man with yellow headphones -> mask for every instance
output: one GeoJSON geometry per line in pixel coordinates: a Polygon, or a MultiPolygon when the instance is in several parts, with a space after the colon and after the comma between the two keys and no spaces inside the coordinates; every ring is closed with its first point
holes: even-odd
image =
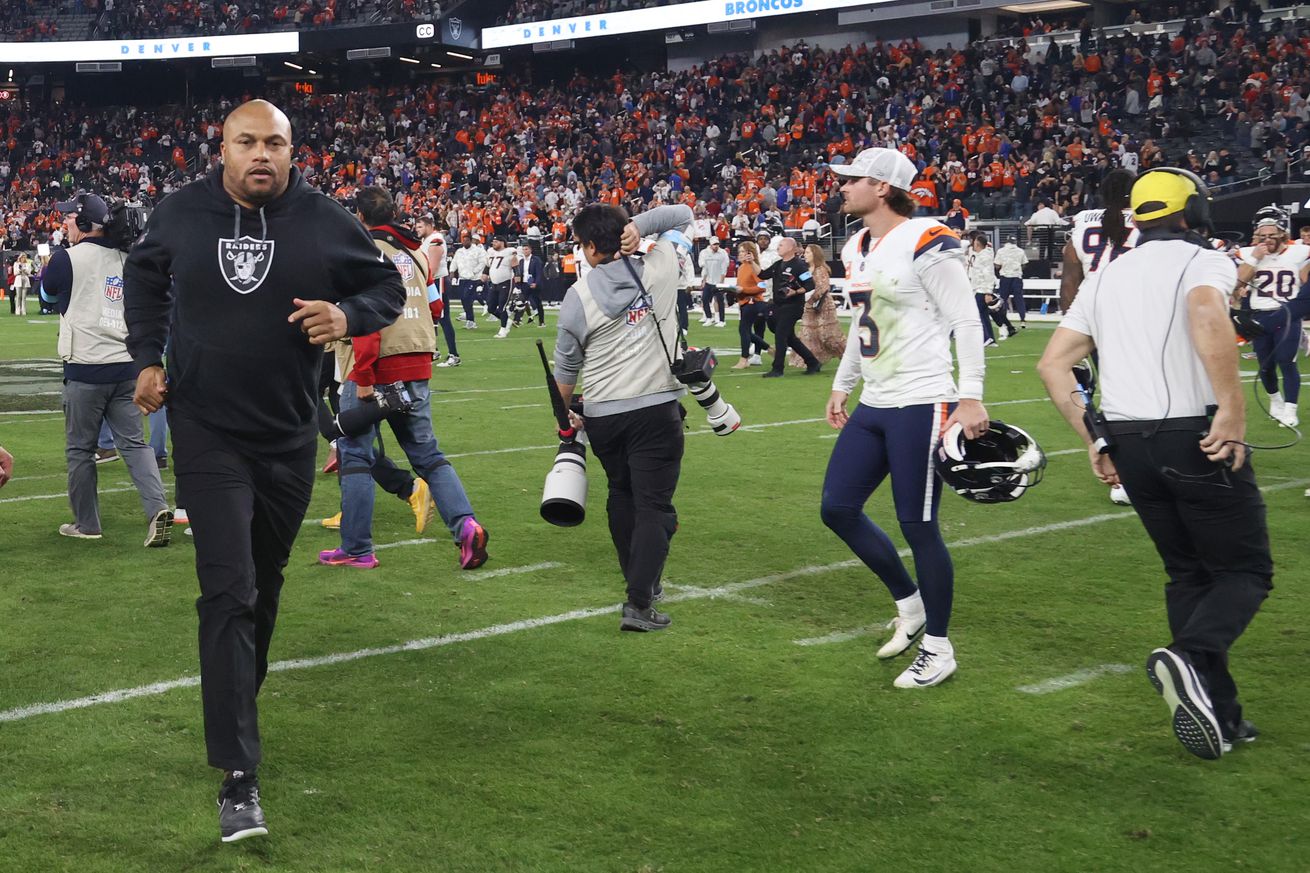
{"type": "Polygon", "coordinates": [[[1237,266],[1202,235],[1209,225],[1209,193],[1199,178],[1187,171],[1160,167],[1141,176],[1133,185],[1129,204],[1141,235],[1137,246],[1107,265],[1079,295],[1049,343],[1038,368],[1053,402],[1088,446],[1093,473],[1106,484],[1123,483],[1133,497],[1133,506],[1162,558],[1169,581],[1164,591],[1172,644],[1152,651],[1147,661],[1147,675],[1169,705],[1174,733],[1189,752],[1203,758],[1217,759],[1235,743],[1253,741],[1259,732],[1243,718],[1236,685],[1228,669],[1228,652],[1268,596],[1273,573],[1264,506],[1251,466],[1246,463],[1245,412],[1229,300],[1237,284],[1237,266]],[[1099,352],[1101,409],[1077,400],[1080,390],[1071,369],[1095,349],[1099,352]]]}

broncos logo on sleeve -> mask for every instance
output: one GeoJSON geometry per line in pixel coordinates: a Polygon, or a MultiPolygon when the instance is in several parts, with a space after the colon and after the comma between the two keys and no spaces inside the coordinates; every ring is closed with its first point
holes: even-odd
{"type": "Polygon", "coordinates": [[[938,224],[925,230],[916,241],[913,257],[915,261],[931,252],[939,254],[951,252],[963,253],[963,245],[958,235],[951,229],[943,225],[938,224]]]}

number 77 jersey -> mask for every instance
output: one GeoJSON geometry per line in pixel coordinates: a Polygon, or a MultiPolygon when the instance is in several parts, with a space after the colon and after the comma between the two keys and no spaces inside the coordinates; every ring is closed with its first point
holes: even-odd
{"type": "Polygon", "coordinates": [[[864,227],[851,237],[842,250],[847,295],[864,295],[864,300],[855,311],[846,351],[833,388],[850,393],[858,377],[864,380],[860,403],[875,407],[895,407],[958,400],[950,342],[950,323],[923,285],[922,272],[947,260],[959,271],[958,285],[968,307],[975,307],[965,270],[963,243],[953,231],[933,219],[910,219],[896,226],[881,239],[872,239],[864,227]]]}

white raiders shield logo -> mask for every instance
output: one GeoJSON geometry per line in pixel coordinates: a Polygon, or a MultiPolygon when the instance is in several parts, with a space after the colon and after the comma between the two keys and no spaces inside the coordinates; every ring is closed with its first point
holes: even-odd
{"type": "Polygon", "coordinates": [[[227,284],[237,293],[248,294],[259,288],[267,276],[273,259],[275,244],[274,240],[258,240],[247,235],[237,239],[219,239],[218,244],[218,256],[223,277],[227,284]]]}

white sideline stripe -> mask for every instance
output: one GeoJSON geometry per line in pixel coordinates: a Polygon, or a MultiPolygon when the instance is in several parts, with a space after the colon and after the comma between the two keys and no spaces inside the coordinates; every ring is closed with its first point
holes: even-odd
{"type": "Polygon", "coordinates": [[[477,581],[506,576],[523,574],[563,567],[561,562],[542,562],[541,563],[483,571],[475,571],[470,573],[462,574],[461,578],[477,581]]]}
{"type": "MultiPolygon", "coordinates": [[[[521,631],[577,620],[620,613],[621,605],[615,604],[489,626],[472,631],[408,641],[401,644],[309,658],[278,661],[269,665],[270,671],[277,672],[337,664],[377,656],[424,650],[515,633],[521,631]]],[[[133,688],[116,690],[80,698],[42,703],[0,711],[0,723],[20,721],[31,717],[161,694],[174,689],[199,685],[199,677],[192,676],[133,688]]],[[[667,596],[665,602],[719,597],[796,578],[815,575],[859,566],[859,560],[850,559],[829,564],[809,566],[741,582],[667,596]]],[[[1102,522],[1136,516],[1134,512],[1128,511],[1100,515],[956,541],[947,545],[951,549],[990,544],[1017,538],[1097,524],[1102,522]]],[[[1265,492],[1297,488],[1310,484],[1310,478],[1266,487],[1265,492]]],[[[901,554],[908,557],[910,550],[904,549],[901,554]]]]}
{"type": "Polygon", "coordinates": [[[38,415],[56,414],[63,415],[62,410],[24,410],[20,411],[8,411],[0,412],[0,416],[38,415]]]}
{"type": "Polygon", "coordinates": [[[523,404],[503,406],[499,409],[504,410],[523,409],[530,408],[539,408],[545,406],[545,404],[539,403],[533,404],[523,404]]]}
{"type": "Polygon", "coordinates": [[[839,631],[818,637],[793,640],[794,645],[805,646],[816,646],[843,642],[871,635],[887,628],[885,622],[844,631],[839,631]]]}
{"type": "MultiPolygon", "coordinates": [[[[33,495],[0,499],[0,504],[6,504],[38,500],[59,499],[68,499],[67,491],[54,494],[33,495]]],[[[125,486],[127,487],[105,488],[98,489],[98,494],[104,494],[125,492],[135,490],[133,486],[125,486]]]]}
{"type": "Polygon", "coordinates": [[[374,544],[374,551],[400,547],[433,543],[438,542],[438,540],[433,538],[422,538],[418,539],[413,539],[381,544],[374,544]]]}
{"type": "Polygon", "coordinates": [[[1104,664],[1096,667],[1079,670],[1067,675],[1053,678],[1029,685],[1017,686],[1015,690],[1025,694],[1043,695],[1060,691],[1086,684],[1102,676],[1110,674],[1123,674],[1135,671],[1139,668],[1124,664],[1104,664]]]}
{"type": "Polygon", "coordinates": [[[40,418],[14,419],[4,420],[0,420],[0,425],[6,425],[38,422],[43,423],[51,421],[51,417],[44,417],[40,418]]]}

